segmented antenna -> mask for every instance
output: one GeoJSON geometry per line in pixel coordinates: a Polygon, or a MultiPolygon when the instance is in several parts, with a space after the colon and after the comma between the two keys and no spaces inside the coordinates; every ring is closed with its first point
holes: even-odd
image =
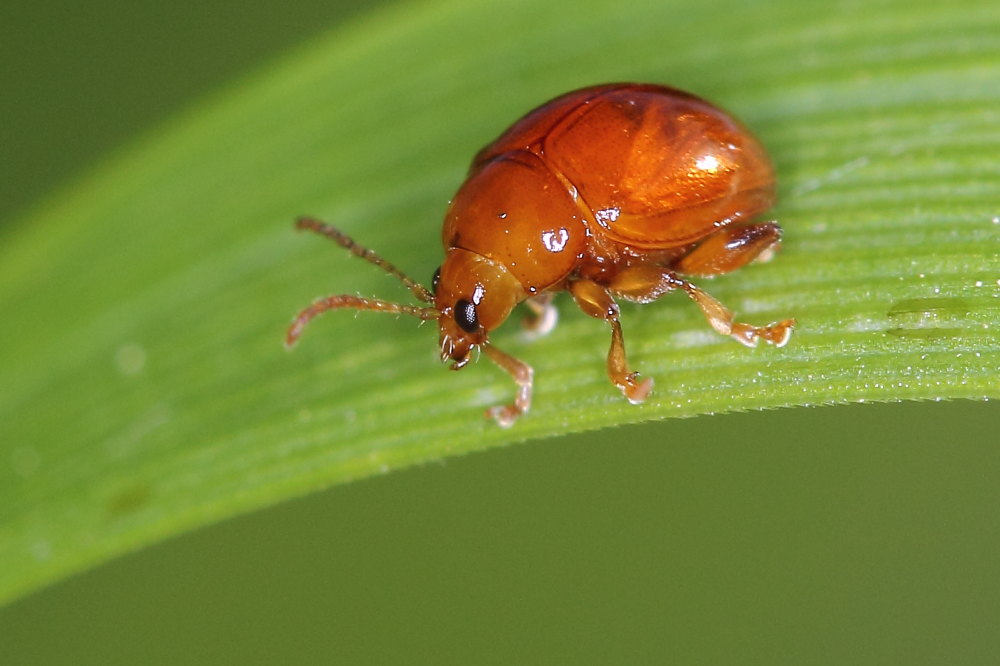
{"type": "Polygon", "coordinates": [[[348,308],[386,312],[396,314],[405,314],[414,316],[424,320],[436,319],[440,314],[438,310],[432,307],[419,307],[400,304],[348,295],[336,295],[320,298],[298,314],[286,333],[285,346],[291,348],[297,341],[307,324],[316,316],[331,309],[348,308]]]}
{"type": "Polygon", "coordinates": [[[299,217],[296,222],[296,228],[302,230],[309,230],[329,238],[358,257],[377,266],[398,279],[420,300],[427,303],[433,303],[434,299],[432,294],[424,286],[408,277],[406,274],[373,251],[358,244],[351,238],[332,225],[323,222],[309,217],[299,217]]]}

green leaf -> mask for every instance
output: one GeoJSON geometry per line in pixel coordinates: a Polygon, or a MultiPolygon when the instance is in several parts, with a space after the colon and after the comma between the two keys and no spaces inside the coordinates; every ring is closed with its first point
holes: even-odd
{"type": "Polygon", "coordinates": [[[120,554],[218,519],[348,480],[486,447],[629,422],[729,410],[854,401],[998,397],[1000,391],[1000,85],[1000,4],[974,2],[692,3],[639,6],[602,2],[544,6],[528,1],[485,4],[442,1],[392,7],[326,36],[178,118],[6,230],[0,253],[0,540],[0,602],[120,554]],[[769,147],[778,167],[781,201],[774,214],[787,233],[777,260],[713,280],[707,290],[756,324],[794,315],[800,323],[788,347],[748,350],[709,331],[696,309],[678,295],[652,305],[622,307],[631,363],[658,382],[649,402],[629,405],[605,378],[608,330],[562,301],[560,325],[549,337],[527,344],[510,324],[493,336],[498,345],[536,367],[537,387],[532,413],[507,430],[482,418],[483,408],[513,396],[511,380],[485,361],[460,373],[444,372],[436,358],[436,331],[407,318],[334,313],[314,322],[293,354],[280,344],[291,315],[319,294],[352,292],[405,301],[409,295],[396,282],[321,239],[292,232],[291,219],[302,212],[328,218],[414,276],[428,278],[440,260],[439,220],[474,151],[527,109],[573,87],[609,80],[649,80],[689,89],[735,111],[769,147]]]}

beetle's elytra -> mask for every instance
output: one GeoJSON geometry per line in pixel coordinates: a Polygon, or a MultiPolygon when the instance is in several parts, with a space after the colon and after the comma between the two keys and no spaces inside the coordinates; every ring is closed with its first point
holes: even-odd
{"type": "Polygon", "coordinates": [[[632,403],[640,403],[651,393],[652,379],[642,378],[627,365],[616,297],[646,304],[673,290],[682,290],[699,306],[711,327],[750,347],[761,339],[781,347],[787,342],[795,322],[791,319],[760,327],[734,321],[730,311],[683,276],[710,276],[730,272],[758,258],[769,257],[780,241],[781,229],[776,223],[751,221],[774,203],[774,172],[763,147],[740,123],[718,108],[691,94],[659,85],[622,83],[596,86],[567,93],[531,111],[475,156],[469,173],[446,212],[442,235],[445,257],[430,291],[332,226],[307,218],[299,219],[296,226],[319,233],[399,278],[425,306],[417,307],[346,295],[323,297],[299,314],[287,333],[286,344],[293,345],[310,319],[325,311],[341,307],[405,314],[439,322],[441,360],[451,360],[453,370],[464,367],[477,347],[513,377],[519,389],[512,404],[493,407],[486,412],[502,426],[509,426],[531,406],[533,368],[493,347],[488,336],[523,301],[533,310],[526,324],[537,333],[546,333],[555,325],[554,293],[568,291],[582,311],[611,325],[611,345],[607,361],[608,376],[632,403]]]}

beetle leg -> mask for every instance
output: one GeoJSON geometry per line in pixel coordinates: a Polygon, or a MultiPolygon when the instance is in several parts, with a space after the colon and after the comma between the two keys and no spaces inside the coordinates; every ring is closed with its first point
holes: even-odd
{"type": "Polygon", "coordinates": [[[672,266],[680,274],[708,276],[726,273],[737,269],[755,260],[764,261],[770,259],[780,243],[781,228],[775,222],[760,222],[723,227],[706,238],[693,250],[672,266]]]}
{"type": "Polygon", "coordinates": [[[619,309],[617,304],[605,288],[590,280],[577,280],[569,284],[568,288],[580,308],[588,315],[607,321],[612,328],[612,338],[607,360],[608,373],[611,380],[633,404],[642,403],[650,393],[654,382],[650,377],[640,381],[637,372],[633,372],[628,369],[622,332],[619,317],[619,309]]]}
{"type": "Polygon", "coordinates": [[[558,320],[558,311],[552,303],[556,292],[544,292],[525,301],[526,306],[533,312],[523,320],[524,334],[530,339],[545,336],[553,330],[558,320]]]}
{"type": "Polygon", "coordinates": [[[646,266],[636,266],[620,272],[609,285],[610,290],[630,300],[647,303],[674,289],[681,289],[698,305],[711,326],[720,334],[732,337],[748,347],[755,347],[761,338],[779,347],[786,345],[796,322],[793,318],[761,327],[734,321],[732,312],[716,299],[690,282],[665,269],[646,266]]]}
{"type": "Polygon", "coordinates": [[[795,323],[795,319],[788,319],[760,327],[740,322],[734,321],[732,312],[716,299],[692,284],[686,280],[682,280],[684,290],[699,306],[711,326],[722,335],[728,335],[747,347],[755,347],[761,338],[778,347],[784,346],[789,340],[795,323]]]}
{"type": "Polygon", "coordinates": [[[509,405],[495,406],[488,409],[486,414],[494,419],[502,427],[511,427],[516,419],[530,408],[533,382],[533,368],[525,363],[503,352],[494,346],[486,344],[483,348],[487,356],[501,368],[511,375],[518,387],[517,393],[513,403],[509,405]]]}

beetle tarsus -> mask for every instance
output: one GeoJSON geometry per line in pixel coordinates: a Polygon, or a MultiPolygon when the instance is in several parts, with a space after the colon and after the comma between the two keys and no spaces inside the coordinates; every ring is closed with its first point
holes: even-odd
{"type": "Polygon", "coordinates": [[[486,410],[486,417],[494,420],[500,427],[507,428],[513,426],[516,421],[520,416],[522,412],[512,405],[506,405],[502,406],[495,406],[486,410]]]}
{"type": "Polygon", "coordinates": [[[755,348],[761,339],[777,347],[783,347],[790,339],[795,322],[794,318],[760,327],[734,321],[730,326],[731,331],[728,335],[748,347],[755,348]]]}
{"type": "Polygon", "coordinates": [[[619,387],[629,402],[634,405],[638,405],[643,403],[652,391],[654,384],[653,379],[648,377],[641,381],[636,381],[639,375],[635,372],[630,374],[627,380],[627,384],[619,387]]]}
{"type": "Polygon", "coordinates": [[[492,418],[502,427],[510,427],[523,414],[530,408],[533,385],[533,370],[531,366],[503,352],[494,346],[486,345],[483,350],[493,362],[510,375],[517,385],[518,390],[513,404],[493,407],[486,411],[486,416],[492,418]]]}
{"type": "Polygon", "coordinates": [[[531,340],[548,335],[555,327],[558,321],[558,310],[553,304],[555,292],[547,292],[538,296],[529,299],[525,301],[526,306],[531,310],[531,314],[523,318],[524,337],[531,340]]]}

